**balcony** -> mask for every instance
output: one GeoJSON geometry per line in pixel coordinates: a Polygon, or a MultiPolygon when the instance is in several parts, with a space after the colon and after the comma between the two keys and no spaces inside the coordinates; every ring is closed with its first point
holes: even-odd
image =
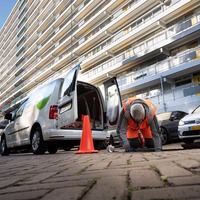
{"type": "MultiPolygon", "coordinates": [[[[187,42],[198,37],[200,33],[200,13],[197,13],[189,19],[170,27],[150,38],[131,48],[101,64],[85,72],[83,70],[82,78],[92,83],[96,83],[103,80],[108,72],[114,73],[114,74],[122,72],[131,66],[132,68],[143,62],[160,54],[164,54],[168,56],[167,48],[162,48],[168,45],[174,46],[179,45],[183,42],[187,42]],[[192,21],[192,23],[188,22],[192,21]]],[[[96,48],[97,52],[102,50],[104,46],[100,46],[96,48]]],[[[92,56],[95,52],[93,54],[91,53],[92,56]]]]}
{"type": "MultiPolygon", "coordinates": [[[[166,91],[164,94],[160,93],[157,94],[152,96],[140,96],[151,100],[157,108],[157,113],[165,112],[169,110],[169,111],[174,110],[181,110],[186,111],[189,113],[190,113],[198,106],[200,101],[200,97],[199,93],[191,95],[192,96],[185,96],[184,93],[184,89],[182,88],[177,88],[173,89],[169,90],[171,91],[166,91]]],[[[185,85],[184,88],[189,90],[192,87],[194,87],[194,85],[185,85]]]]}
{"type": "Polygon", "coordinates": [[[119,85],[120,89],[122,92],[122,94],[127,94],[131,92],[138,91],[145,88],[146,87],[150,87],[160,83],[160,78],[162,77],[166,77],[173,78],[189,74],[190,73],[199,71],[197,66],[200,65],[200,46],[193,49],[180,53],[180,54],[173,57],[169,57],[169,58],[163,61],[156,64],[150,66],[141,70],[136,71],[124,76],[120,77],[118,80],[119,85]]]}

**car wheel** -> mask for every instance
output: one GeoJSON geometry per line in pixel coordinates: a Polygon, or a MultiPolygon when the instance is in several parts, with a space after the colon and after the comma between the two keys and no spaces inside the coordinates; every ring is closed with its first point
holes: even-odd
{"type": "Polygon", "coordinates": [[[162,127],[161,128],[161,135],[162,145],[167,144],[169,139],[168,138],[168,133],[166,129],[162,127]]]}
{"type": "Polygon", "coordinates": [[[49,154],[55,154],[56,153],[58,149],[55,147],[48,147],[48,150],[49,154]]]}
{"type": "Polygon", "coordinates": [[[94,146],[95,150],[99,150],[106,149],[108,144],[108,141],[94,141],[94,146]]]}
{"type": "Polygon", "coordinates": [[[112,135],[111,135],[109,140],[109,144],[113,146],[114,146],[114,139],[112,135]]]}
{"type": "Polygon", "coordinates": [[[1,154],[2,156],[6,156],[10,154],[10,150],[11,149],[7,148],[6,139],[4,135],[1,140],[1,154]]]}
{"type": "Polygon", "coordinates": [[[107,139],[101,143],[100,144],[100,149],[106,149],[108,145],[110,145],[111,140],[109,139],[111,138],[107,139]]]}
{"type": "Polygon", "coordinates": [[[70,151],[73,147],[64,147],[63,149],[66,151],[70,151]]]}
{"type": "Polygon", "coordinates": [[[45,144],[43,140],[42,133],[41,129],[38,127],[36,127],[33,131],[31,139],[31,148],[33,153],[36,154],[44,154],[46,150],[45,144]]]}
{"type": "Polygon", "coordinates": [[[182,141],[186,144],[192,144],[194,141],[195,140],[191,138],[189,139],[185,139],[182,141]]]}

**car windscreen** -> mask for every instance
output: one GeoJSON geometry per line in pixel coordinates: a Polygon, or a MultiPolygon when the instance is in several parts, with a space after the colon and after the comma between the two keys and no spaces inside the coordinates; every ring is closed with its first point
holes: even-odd
{"type": "Polygon", "coordinates": [[[195,113],[199,113],[200,111],[200,106],[199,106],[192,112],[195,113]]]}

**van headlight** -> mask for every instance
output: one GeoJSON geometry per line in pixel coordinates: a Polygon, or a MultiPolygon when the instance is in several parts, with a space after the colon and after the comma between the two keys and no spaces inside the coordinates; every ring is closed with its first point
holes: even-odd
{"type": "Polygon", "coordinates": [[[185,125],[184,124],[183,120],[180,120],[179,122],[179,126],[185,125]]]}

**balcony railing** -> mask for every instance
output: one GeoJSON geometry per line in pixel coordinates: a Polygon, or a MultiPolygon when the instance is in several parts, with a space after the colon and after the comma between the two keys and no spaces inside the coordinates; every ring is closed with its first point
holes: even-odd
{"type": "MultiPolygon", "coordinates": [[[[141,43],[129,49],[109,60],[86,72],[82,74],[83,79],[91,79],[96,76],[100,73],[106,72],[109,70],[111,71],[116,68],[115,64],[118,67],[122,65],[122,61],[134,56],[140,57],[146,54],[146,50],[148,49],[148,52],[152,51],[160,47],[162,47],[163,43],[163,41],[166,41],[171,39],[178,34],[183,31],[198,25],[200,22],[200,13],[195,14],[192,18],[175,25],[157,34],[153,37],[148,39],[141,43]]],[[[104,48],[103,45],[98,47],[99,49],[95,48],[97,52],[104,48]]],[[[91,55],[92,55],[96,52],[92,53],[91,51],[91,55]]]]}
{"type": "MultiPolygon", "coordinates": [[[[164,91],[166,92],[163,94],[161,92],[156,94],[152,96],[140,95],[140,97],[146,98],[151,100],[157,107],[158,111],[157,113],[161,112],[165,112],[165,111],[174,109],[179,110],[184,110],[189,112],[193,110],[194,108],[190,106],[193,104],[189,103],[191,101],[191,97],[192,97],[194,105],[196,102],[197,106],[199,103],[200,95],[199,93],[191,95],[191,96],[185,96],[182,87],[179,88],[175,88],[168,91],[164,91]]],[[[194,87],[195,86],[190,84],[184,86],[184,89],[189,89],[192,87],[194,87]]]]}
{"type": "Polygon", "coordinates": [[[120,77],[118,81],[119,86],[122,90],[124,86],[134,83],[139,80],[144,79],[150,76],[158,74],[171,69],[179,66],[184,63],[190,62],[195,60],[200,59],[200,46],[197,47],[183,52],[173,57],[169,57],[169,58],[165,60],[152,65],[141,70],[136,71],[124,76],[120,77]]]}

